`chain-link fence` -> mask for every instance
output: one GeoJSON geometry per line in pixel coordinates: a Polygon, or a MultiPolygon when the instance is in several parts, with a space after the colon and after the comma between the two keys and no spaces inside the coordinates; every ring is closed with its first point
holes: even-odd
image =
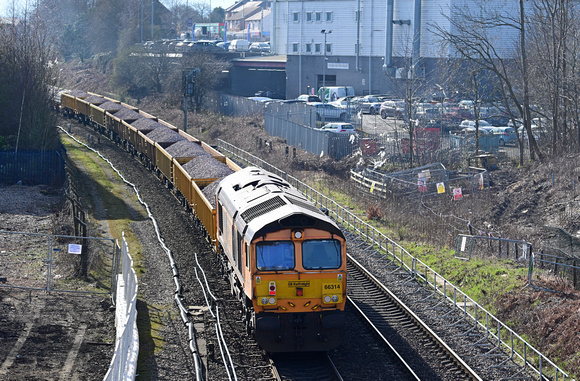
{"type": "Polygon", "coordinates": [[[83,292],[88,293],[111,293],[114,288],[119,265],[118,252],[115,240],[108,238],[80,237],[23,232],[0,231],[0,276],[3,281],[0,287],[6,287],[55,291],[83,292]]]}

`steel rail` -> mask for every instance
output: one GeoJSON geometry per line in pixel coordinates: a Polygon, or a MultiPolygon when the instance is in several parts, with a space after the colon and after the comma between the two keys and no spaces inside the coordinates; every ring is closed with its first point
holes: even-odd
{"type": "Polygon", "coordinates": [[[449,346],[418,316],[381,282],[355,259],[352,256],[348,255],[348,260],[354,265],[385,294],[402,309],[405,314],[409,317],[420,327],[422,331],[429,335],[452,359],[456,364],[460,366],[463,370],[472,380],[483,381],[481,377],[449,346]]]}
{"type": "Polygon", "coordinates": [[[351,297],[347,296],[347,301],[351,303],[354,308],[365,321],[383,341],[399,361],[401,365],[407,369],[411,376],[420,381],[420,379],[415,373],[410,366],[402,357],[389,341],[380,331],[367,315],[365,314],[351,297]]]}

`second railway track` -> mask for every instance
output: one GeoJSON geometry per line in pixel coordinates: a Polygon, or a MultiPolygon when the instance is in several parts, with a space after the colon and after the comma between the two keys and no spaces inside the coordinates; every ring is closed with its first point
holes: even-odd
{"type": "MultiPolygon", "coordinates": [[[[349,300],[364,317],[377,333],[379,333],[410,367],[419,379],[427,380],[462,379],[481,380],[473,370],[424,323],[392,293],[358,263],[352,256],[348,263],[348,286],[349,300]]],[[[413,378],[408,372],[405,377],[413,378]]]]}

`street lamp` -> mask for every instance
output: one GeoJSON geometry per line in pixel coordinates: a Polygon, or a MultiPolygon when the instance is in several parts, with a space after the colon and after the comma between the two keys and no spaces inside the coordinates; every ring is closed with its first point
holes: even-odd
{"type": "Polygon", "coordinates": [[[322,32],[320,33],[324,34],[324,47],[323,45],[324,52],[324,56],[323,77],[323,82],[322,101],[324,104],[326,100],[325,93],[325,72],[327,64],[327,59],[326,55],[327,49],[326,47],[327,35],[328,34],[332,33],[332,30],[326,30],[324,29],[320,31],[322,32]]]}

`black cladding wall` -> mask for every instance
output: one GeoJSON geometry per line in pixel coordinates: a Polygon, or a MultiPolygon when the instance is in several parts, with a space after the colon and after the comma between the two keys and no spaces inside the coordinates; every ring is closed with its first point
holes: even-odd
{"type": "Polygon", "coordinates": [[[256,92],[260,91],[267,90],[284,95],[286,94],[286,73],[284,68],[272,68],[256,66],[233,66],[230,73],[231,85],[231,92],[236,95],[245,96],[254,96],[256,92]]]}

